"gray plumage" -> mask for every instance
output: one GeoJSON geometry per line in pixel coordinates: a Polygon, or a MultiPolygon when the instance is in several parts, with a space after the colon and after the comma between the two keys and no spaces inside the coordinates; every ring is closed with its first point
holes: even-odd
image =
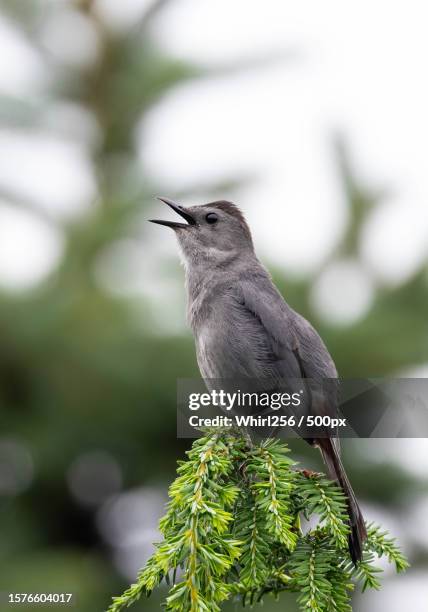
{"type": "MultiPolygon", "coordinates": [[[[185,269],[187,300],[187,316],[195,338],[198,365],[203,379],[218,379],[250,377],[254,379],[273,379],[308,378],[319,382],[337,377],[336,367],[324,343],[311,324],[288,305],[273,283],[271,277],[256,256],[249,228],[241,212],[234,204],[224,201],[184,208],[165,198],[160,198],[187,220],[187,224],[164,221],[154,221],[174,228],[181,250],[185,269]]],[[[367,536],[363,518],[351,486],[341,463],[338,446],[329,437],[307,441],[320,448],[330,476],[338,481],[347,496],[351,529],[349,547],[354,564],[361,558],[363,542],[367,536]]],[[[334,392],[328,400],[332,403],[338,402],[334,392]]]]}

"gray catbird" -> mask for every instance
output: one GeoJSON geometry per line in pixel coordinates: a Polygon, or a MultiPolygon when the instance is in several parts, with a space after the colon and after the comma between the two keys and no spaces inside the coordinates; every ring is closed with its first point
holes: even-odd
{"type": "MultiPolygon", "coordinates": [[[[183,255],[188,303],[188,319],[195,337],[198,366],[204,379],[221,379],[250,377],[254,379],[271,379],[304,378],[320,381],[338,378],[335,365],[325,345],[310,323],[289,306],[275,287],[269,274],[259,261],[255,253],[250,230],[240,209],[231,202],[221,201],[185,208],[166,198],[159,198],[183,218],[185,223],[156,220],[151,221],[174,229],[183,255]]],[[[355,563],[362,558],[362,547],[367,535],[364,519],[341,461],[337,440],[325,437],[306,440],[320,449],[330,477],[339,483],[347,497],[350,530],[349,547],[351,557],[355,563]]]]}

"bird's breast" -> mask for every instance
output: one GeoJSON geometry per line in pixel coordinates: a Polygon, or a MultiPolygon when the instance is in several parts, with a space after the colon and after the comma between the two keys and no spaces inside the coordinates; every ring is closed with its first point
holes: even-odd
{"type": "Polygon", "coordinates": [[[215,304],[208,315],[195,329],[196,350],[198,363],[201,374],[204,378],[270,377],[273,360],[269,340],[265,331],[258,320],[252,315],[243,309],[239,309],[232,303],[226,301],[215,304]]]}

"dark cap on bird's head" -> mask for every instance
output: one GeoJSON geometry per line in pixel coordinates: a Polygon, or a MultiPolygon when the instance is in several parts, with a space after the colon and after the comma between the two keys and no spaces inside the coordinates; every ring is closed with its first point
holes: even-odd
{"type": "Polygon", "coordinates": [[[253,252],[253,245],[250,230],[241,210],[232,202],[221,200],[197,206],[184,207],[167,198],[159,197],[158,199],[166,204],[184,219],[185,223],[181,222],[160,220],[150,220],[151,222],[169,227],[175,230],[178,240],[186,259],[194,259],[201,256],[210,259],[241,251],[248,253],[249,248],[253,252]]]}

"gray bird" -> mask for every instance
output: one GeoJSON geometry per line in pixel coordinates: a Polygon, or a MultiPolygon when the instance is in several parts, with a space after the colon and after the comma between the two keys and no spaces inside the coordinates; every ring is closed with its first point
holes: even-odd
{"type": "MultiPolygon", "coordinates": [[[[253,379],[289,379],[304,378],[320,381],[337,378],[336,367],[324,343],[311,324],[288,305],[273,283],[271,277],[256,256],[250,230],[240,209],[229,201],[220,201],[185,208],[166,198],[159,198],[183,218],[185,223],[157,220],[151,222],[172,228],[177,236],[184,263],[188,304],[186,313],[195,338],[198,365],[203,379],[224,379],[249,377],[253,379]]],[[[306,439],[312,445],[320,449],[330,477],[338,482],[347,497],[350,530],[349,541],[350,554],[354,563],[362,559],[362,547],[367,535],[364,519],[341,461],[338,441],[327,437],[306,439]]],[[[337,402],[337,396],[333,396],[330,401],[337,402]]]]}

